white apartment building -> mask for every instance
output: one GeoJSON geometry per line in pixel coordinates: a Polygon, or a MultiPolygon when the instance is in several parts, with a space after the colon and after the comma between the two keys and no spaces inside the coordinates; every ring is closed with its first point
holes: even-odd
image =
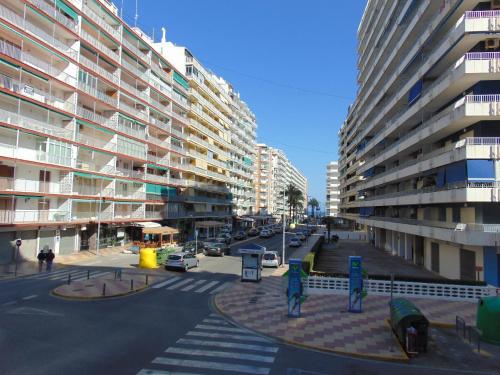
{"type": "MultiPolygon", "coordinates": [[[[22,238],[21,257],[31,259],[45,244],[61,255],[97,247],[97,227],[101,228],[99,246],[103,247],[135,239],[140,232],[137,228],[153,222],[177,226],[184,231],[195,220],[210,218],[231,220],[232,210],[230,154],[233,119],[232,98],[207,74],[206,82],[186,75],[186,66],[178,70],[162,48],[166,42],[155,43],[139,29],[130,27],[118,15],[117,8],[105,0],[30,0],[24,1],[4,0],[0,7],[0,263],[12,261],[13,240],[22,238]]],[[[242,122],[251,122],[251,112],[236,100],[244,113],[242,122]]],[[[250,126],[255,132],[255,120],[250,126]]]]}
{"type": "Polygon", "coordinates": [[[339,133],[341,194],[340,216],[366,228],[377,246],[451,279],[482,280],[494,285],[500,285],[500,218],[498,214],[500,193],[500,10],[495,8],[497,1],[408,1],[395,2],[383,1],[368,1],[358,32],[358,94],[339,133]]]}
{"type": "Polygon", "coordinates": [[[307,178],[294,166],[290,162],[283,151],[263,144],[257,144],[256,155],[255,184],[255,205],[254,212],[262,214],[270,214],[278,218],[284,213],[288,213],[289,208],[286,199],[284,203],[282,193],[291,184],[301,190],[305,200],[307,196],[307,178]]]}
{"type": "Polygon", "coordinates": [[[339,178],[338,161],[331,161],[327,166],[326,189],[326,201],[325,212],[326,216],[338,217],[338,208],[340,200],[339,197],[340,189],[339,178]]]}

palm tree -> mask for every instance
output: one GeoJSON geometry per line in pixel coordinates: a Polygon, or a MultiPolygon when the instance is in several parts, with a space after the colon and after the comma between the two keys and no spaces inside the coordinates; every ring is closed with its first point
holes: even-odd
{"type": "Polygon", "coordinates": [[[304,197],[302,191],[300,190],[295,186],[291,184],[287,186],[285,193],[288,198],[287,197],[287,201],[289,208],[289,216],[290,218],[294,217],[295,220],[297,209],[299,206],[299,204],[303,206],[304,197]]]}
{"type": "Polygon", "coordinates": [[[308,207],[309,205],[311,208],[311,216],[315,217],[315,211],[318,207],[319,209],[319,203],[316,198],[311,198],[308,203],[308,207]]]}

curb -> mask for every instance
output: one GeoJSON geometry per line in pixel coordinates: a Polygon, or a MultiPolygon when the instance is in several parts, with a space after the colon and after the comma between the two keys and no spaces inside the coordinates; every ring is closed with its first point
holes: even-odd
{"type": "Polygon", "coordinates": [[[149,288],[149,285],[145,285],[132,291],[129,291],[117,294],[106,296],[94,296],[88,297],[70,296],[59,293],[56,290],[58,287],[52,290],[50,293],[53,296],[64,299],[74,301],[92,301],[110,299],[124,297],[139,293],[144,291],[149,288]]]}
{"type": "MultiPolygon", "coordinates": [[[[230,315],[226,314],[222,308],[218,304],[216,296],[214,296],[212,305],[219,314],[237,326],[244,328],[259,335],[281,343],[294,346],[317,351],[341,355],[343,356],[375,360],[379,360],[389,362],[408,363],[410,359],[402,349],[398,341],[396,340],[403,354],[403,357],[397,358],[381,355],[366,353],[356,353],[333,349],[297,342],[293,340],[284,339],[277,337],[268,335],[245,326],[235,321],[230,315]]],[[[390,336],[394,339],[392,335],[390,336]]]]}

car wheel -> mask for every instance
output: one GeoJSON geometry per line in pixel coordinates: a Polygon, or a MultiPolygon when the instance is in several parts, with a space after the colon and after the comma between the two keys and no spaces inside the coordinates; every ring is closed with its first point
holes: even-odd
{"type": "Polygon", "coordinates": [[[200,267],[199,266],[199,259],[196,264],[196,268],[200,267]]]}
{"type": "Polygon", "coordinates": [[[184,268],[185,271],[187,272],[189,269],[189,267],[187,263],[184,268]]]}

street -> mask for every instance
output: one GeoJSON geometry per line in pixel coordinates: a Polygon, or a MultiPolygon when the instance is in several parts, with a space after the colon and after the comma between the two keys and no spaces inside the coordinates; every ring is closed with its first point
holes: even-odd
{"type": "MultiPolygon", "coordinates": [[[[0,374],[164,374],[211,374],[232,373],[263,374],[331,374],[382,373],[435,374],[448,372],[391,363],[355,359],[298,348],[268,339],[236,326],[219,315],[211,305],[214,294],[238,281],[241,266],[236,244],[232,246],[232,254],[224,257],[206,257],[201,259],[200,267],[186,273],[165,271],[167,278],[144,292],[126,297],[97,301],[74,301],[53,297],[49,292],[56,286],[64,283],[69,272],[84,279],[89,266],[75,266],[57,270],[51,275],[43,274],[2,282],[0,289],[0,374]]],[[[281,235],[266,239],[251,239],[273,251],[281,249],[281,235]]],[[[101,260],[105,267],[92,266],[91,276],[114,272],[105,258],[101,260]]],[[[263,275],[268,275],[273,271],[265,269],[263,275]]],[[[124,255],[125,259],[132,259],[130,255],[124,255]]],[[[287,257],[292,252],[287,248],[287,257]]]]}

